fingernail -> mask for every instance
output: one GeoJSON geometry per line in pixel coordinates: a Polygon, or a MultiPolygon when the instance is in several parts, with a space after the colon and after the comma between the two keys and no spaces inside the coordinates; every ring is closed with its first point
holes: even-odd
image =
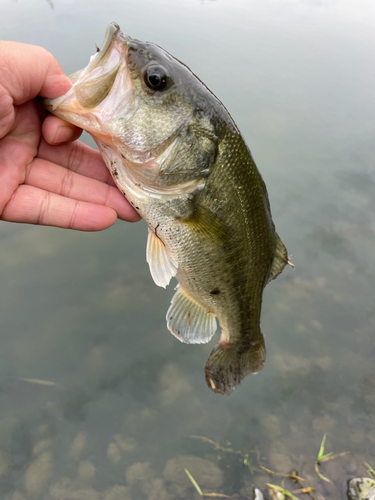
{"type": "Polygon", "coordinates": [[[57,130],[53,139],[53,143],[59,143],[66,142],[71,137],[72,133],[72,128],[68,126],[62,125],[57,130]]]}

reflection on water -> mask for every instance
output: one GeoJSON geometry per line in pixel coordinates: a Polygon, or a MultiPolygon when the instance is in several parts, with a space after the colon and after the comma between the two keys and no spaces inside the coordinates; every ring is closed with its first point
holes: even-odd
{"type": "Polygon", "coordinates": [[[101,234],[84,234],[48,228],[0,224],[0,332],[0,497],[9,500],[67,500],[190,499],[199,494],[184,471],[186,467],[201,489],[245,499],[251,498],[254,485],[265,491],[267,482],[298,490],[287,478],[268,474],[262,467],[286,474],[294,470],[325,499],[345,498],[347,478],[369,475],[362,463],[375,467],[375,332],[375,249],[373,147],[375,114],[374,67],[368,64],[375,48],[374,8],[371,2],[240,2],[162,2],[157,5],[145,0],[135,3],[114,2],[104,8],[83,2],[74,6],[62,0],[52,9],[40,2],[2,4],[3,38],[43,45],[53,52],[68,73],[84,66],[108,23],[115,20],[133,37],[155,41],[189,65],[226,104],[251,147],[269,191],[274,220],[296,266],[265,290],[262,323],[268,349],[266,366],[258,376],[248,377],[230,397],[215,396],[206,387],[202,369],[212,347],[180,345],[165,329],[165,313],[174,289],[162,290],[153,285],[145,260],[146,226],[142,223],[134,225],[119,223],[101,234]],[[319,470],[331,483],[319,478],[314,467],[322,435],[327,434],[326,453],[349,453],[322,463],[319,470]]]}

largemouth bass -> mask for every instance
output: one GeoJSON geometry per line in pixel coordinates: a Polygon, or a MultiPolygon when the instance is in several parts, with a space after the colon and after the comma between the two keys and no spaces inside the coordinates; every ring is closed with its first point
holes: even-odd
{"type": "Polygon", "coordinates": [[[107,29],[103,47],[92,57],[87,67],[71,75],[74,85],[68,93],[54,100],[46,100],[45,105],[52,113],[88,131],[97,143],[102,156],[118,187],[146,222],[149,228],[146,254],[152,277],[157,285],[165,287],[174,276],[179,284],[167,313],[167,327],[180,341],[188,343],[207,343],[216,332],[218,318],[222,332],[219,344],[212,350],[205,367],[205,376],[209,387],[218,394],[229,394],[247,374],[260,371],[265,362],[265,346],[260,327],[262,296],[265,285],[282,271],[288,261],[288,254],[274,228],[266,187],[243,138],[225,107],[205,85],[182,63],[153,43],[139,41],[123,34],[114,22],[107,29]]]}

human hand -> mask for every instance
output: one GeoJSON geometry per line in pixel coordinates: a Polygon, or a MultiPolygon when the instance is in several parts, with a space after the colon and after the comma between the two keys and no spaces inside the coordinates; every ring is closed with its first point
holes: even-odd
{"type": "Polygon", "coordinates": [[[0,220],[45,225],[90,231],[102,230],[112,225],[118,218],[133,222],[141,218],[116,187],[99,153],[77,140],[82,130],[56,117],[47,114],[34,99],[37,95],[54,98],[66,93],[72,84],[52,55],[43,48],[19,43],[0,42],[0,220]]]}

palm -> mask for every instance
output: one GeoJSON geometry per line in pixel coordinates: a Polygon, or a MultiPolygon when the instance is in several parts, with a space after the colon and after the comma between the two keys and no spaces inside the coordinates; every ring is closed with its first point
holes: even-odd
{"type": "Polygon", "coordinates": [[[81,135],[78,129],[52,116],[48,116],[43,123],[35,101],[19,95],[21,90],[17,88],[12,93],[5,70],[5,84],[0,86],[0,219],[7,221],[49,225],[84,230],[100,230],[112,225],[118,217],[130,221],[140,220],[138,215],[113,184],[112,180],[98,152],[78,141],[52,146],[48,143],[71,141],[81,135]],[[56,139],[56,134],[59,129],[61,135],[56,139]]]}

